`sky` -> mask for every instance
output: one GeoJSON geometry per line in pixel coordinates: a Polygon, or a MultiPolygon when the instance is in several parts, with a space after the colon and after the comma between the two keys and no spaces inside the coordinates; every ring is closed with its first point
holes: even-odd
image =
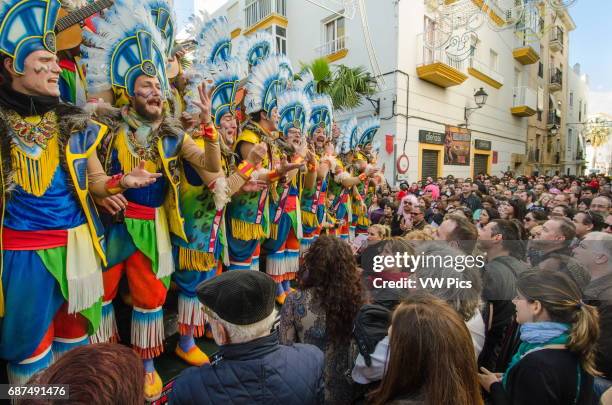
{"type": "Polygon", "coordinates": [[[577,26],[576,30],[570,33],[570,51],[569,58],[571,67],[576,63],[581,63],[581,72],[588,74],[590,91],[589,100],[589,116],[593,113],[604,112],[612,115],[612,33],[611,29],[612,17],[612,0],[578,0],[570,7],[569,11],[577,26]]]}
{"type": "Polygon", "coordinates": [[[211,13],[215,11],[228,0],[174,0],[174,5],[177,16],[178,27],[183,27],[187,21],[190,15],[194,12],[193,5],[197,4],[200,9],[204,9],[211,13]]]}

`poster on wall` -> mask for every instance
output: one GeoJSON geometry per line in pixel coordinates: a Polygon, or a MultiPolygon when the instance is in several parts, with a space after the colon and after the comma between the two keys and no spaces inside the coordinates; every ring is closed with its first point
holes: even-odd
{"type": "Polygon", "coordinates": [[[445,150],[444,157],[444,165],[453,165],[470,166],[470,157],[471,135],[468,129],[447,125],[446,128],[444,150],[445,150]]]}

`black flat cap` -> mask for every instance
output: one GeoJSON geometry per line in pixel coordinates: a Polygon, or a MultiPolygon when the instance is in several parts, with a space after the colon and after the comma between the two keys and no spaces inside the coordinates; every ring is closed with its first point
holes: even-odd
{"type": "Polygon", "coordinates": [[[274,308],[276,286],[272,278],[262,272],[250,270],[232,270],[199,284],[196,290],[198,298],[203,305],[209,308],[226,321],[238,325],[250,325],[262,320],[271,314],[274,308]]]}

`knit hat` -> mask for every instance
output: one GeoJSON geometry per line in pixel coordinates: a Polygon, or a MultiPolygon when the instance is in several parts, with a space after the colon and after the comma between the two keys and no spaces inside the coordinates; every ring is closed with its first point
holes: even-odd
{"type": "Polygon", "coordinates": [[[198,298],[205,306],[213,311],[222,319],[236,325],[250,325],[262,320],[269,316],[274,308],[276,286],[273,280],[264,273],[258,271],[244,270],[236,270],[227,272],[201,283],[196,290],[198,298]]]}

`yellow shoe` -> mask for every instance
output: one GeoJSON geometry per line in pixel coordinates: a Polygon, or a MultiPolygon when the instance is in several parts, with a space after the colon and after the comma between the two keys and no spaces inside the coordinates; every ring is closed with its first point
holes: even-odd
{"type": "Polygon", "coordinates": [[[150,373],[145,373],[144,393],[146,402],[152,402],[160,398],[162,393],[163,385],[162,381],[157,371],[150,373]]]}
{"type": "Polygon", "coordinates": [[[189,364],[193,366],[201,366],[205,364],[209,363],[209,359],[207,355],[199,349],[199,347],[194,345],[188,352],[182,350],[178,344],[175,350],[176,355],[183,360],[189,364]]]}
{"type": "Polygon", "coordinates": [[[276,301],[279,305],[283,305],[285,301],[287,294],[285,293],[281,294],[276,296],[276,301]]]}

